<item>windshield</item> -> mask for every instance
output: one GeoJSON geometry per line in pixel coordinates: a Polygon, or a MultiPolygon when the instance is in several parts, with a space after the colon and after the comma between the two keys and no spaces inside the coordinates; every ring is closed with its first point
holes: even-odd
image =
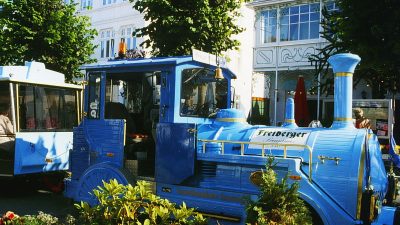
{"type": "Polygon", "coordinates": [[[209,69],[203,68],[194,68],[192,69],[187,69],[183,70],[182,75],[182,81],[181,102],[181,106],[180,110],[181,116],[204,117],[208,117],[216,112],[220,109],[227,108],[227,79],[218,80],[214,78],[214,71],[209,69]]]}

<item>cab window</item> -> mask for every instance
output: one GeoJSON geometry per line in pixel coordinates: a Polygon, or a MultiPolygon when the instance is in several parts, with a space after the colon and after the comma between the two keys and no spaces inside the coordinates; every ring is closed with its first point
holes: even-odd
{"type": "Polygon", "coordinates": [[[100,105],[101,81],[101,74],[90,74],[89,79],[89,98],[88,105],[88,118],[93,119],[99,119],[100,117],[100,105]]]}
{"type": "Polygon", "coordinates": [[[214,78],[214,71],[206,68],[195,68],[191,69],[186,69],[182,71],[181,96],[181,103],[180,112],[181,116],[200,117],[208,117],[216,112],[220,109],[227,108],[227,83],[226,79],[218,80],[214,78]]]}

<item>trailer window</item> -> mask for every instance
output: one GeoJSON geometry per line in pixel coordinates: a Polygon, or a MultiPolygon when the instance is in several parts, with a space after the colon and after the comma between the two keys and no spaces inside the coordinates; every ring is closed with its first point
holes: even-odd
{"type": "Polygon", "coordinates": [[[191,69],[187,69],[183,70],[182,74],[181,107],[180,111],[182,116],[207,117],[221,109],[227,108],[227,82],[225,79],[221,80],[216,80],[214,77],[214,71],[209,69],[203,68],[195,68],[191,69]]]}
{"type": "Polygon", "coordinates": [[[76,95],[76,90],[72,89],[55,88],[26,85],[19,85],[19,122],[21,131],[43,131],[66,130],[71,130],[73,126],[77,126],[76,95]]]}
{"type": "Polygon", "coordinates": [[[0,85],[0,105],[2,105],[4,107],[8,108],[9,112],[10,116],[11,115],[10,106],[11,106],[10,95],[10,90],[9,85],[11,85],[7,82],[1,82],[0,85]]]}

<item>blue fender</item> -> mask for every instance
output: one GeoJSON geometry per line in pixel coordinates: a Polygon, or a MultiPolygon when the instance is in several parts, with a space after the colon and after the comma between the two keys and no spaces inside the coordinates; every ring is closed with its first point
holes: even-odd
{"type": "Polygon", "coordinates": [[[376,220],[372,223],[370,224],[375,225],[392,225],[400,224],[400,219],[398,215],[400,214],[400,212],[399,214],[400,209],[393,207],[383,206],[381,209],[381,211],[376,220]]]}
{"type": "Polygon", "coordinates": [[[99,186],[103,186],[103,181],[108,182],[113,179],[115,179],[121,184],[125,185],[129,184],[135,180],[127,173],[123,170],[117,167],[113,164],[109,162],[105,162],[103,163],[99,163],[89,167],[82,175],[76,187],[76,191],[75,193],[74,200],[79,201],[83,201],[88,203],[92,206],[98,204],[97,198],[93,195],[93,190],[99,187],[99,186]]]}

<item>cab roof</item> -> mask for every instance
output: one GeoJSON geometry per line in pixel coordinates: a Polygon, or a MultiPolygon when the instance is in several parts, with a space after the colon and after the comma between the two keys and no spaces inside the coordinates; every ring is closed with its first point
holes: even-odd
{"type": "MultiPolygon", "coordinates": [[[[102,62],[84,65],[80,68],[87,71],[99,71],[103,70],[107,71],[120,72],[124,71],[129,72],[140,72],[160,70],[167,68],[172,67],[188,64],[189,65],[206,66],[210,68],[216,68],[216,66],[194,60],[192,56],[180,56],[176,57],[163,57],[147,58],[133,59],[115,60],[111,60],[106,62],[102,62]]],[[[236,75],[227,67],[221,67],[224,74],[228,76],[231,79],[236,79],[236,75]]]]}

